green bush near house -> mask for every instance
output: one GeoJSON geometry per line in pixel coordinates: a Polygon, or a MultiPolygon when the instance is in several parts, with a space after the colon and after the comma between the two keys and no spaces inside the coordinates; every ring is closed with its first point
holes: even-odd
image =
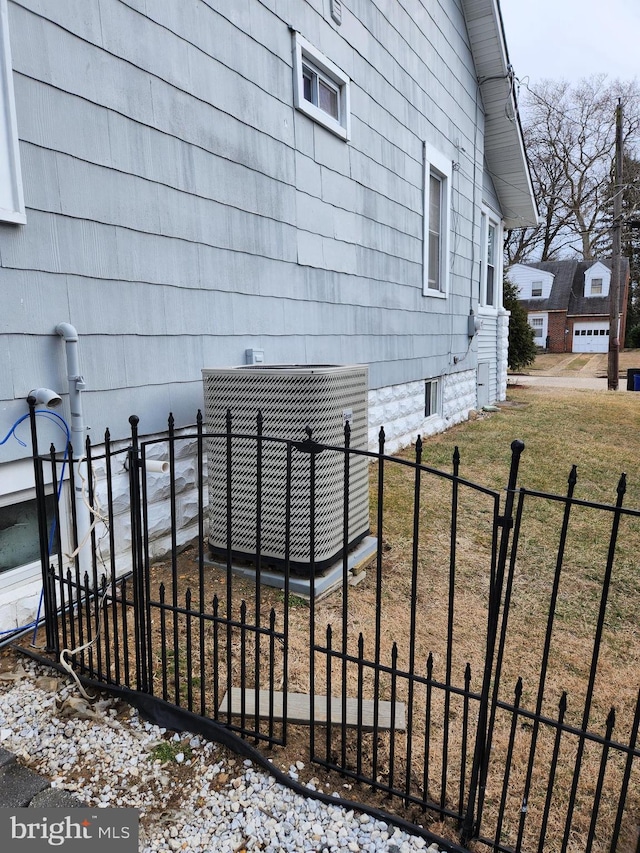
{"type": "Polygon", "coordinates": [[[533,330],[528,322],[527,313],[518,300],[518,293],[517,288],[507,277],[504,281],[503,303],[504,308],[510,312],[508,340],[508,368],[516,373],[534,362],[537,352],[533,330]]]}
{"type": "Polygon", "coordinates": [[[640,348],[640,324],[634,326],[628,330],[625,343],[625,346],[631,348],[640,348]]]}

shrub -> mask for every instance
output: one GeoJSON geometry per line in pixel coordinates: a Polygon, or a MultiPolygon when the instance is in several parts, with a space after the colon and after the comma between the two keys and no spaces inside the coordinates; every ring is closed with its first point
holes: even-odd
{"type": "Polygon", "coordinates": [[[625,345],[631,348],[640,348],[640,324],[634,326],[628,330],[626,337],[625,345]]]}
{"type": "Polygon", "coordinates": [[[528,322],[527,313],[518,300],[518,289],[507,277],[504,281],[504,290],[503,303],[505,308],[510,312],[508,342],[508,367],[513,371],[518,371],[534,362],[537,352],[533,330],[528,322]]]}

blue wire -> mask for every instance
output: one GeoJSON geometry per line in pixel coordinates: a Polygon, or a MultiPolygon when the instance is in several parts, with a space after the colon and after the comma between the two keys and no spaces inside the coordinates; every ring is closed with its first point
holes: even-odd
{"type": "MultiPolygon", "coordinates": [[[[35,414],[45,417],[60,428],[66,435],[67,441],[65,445],[62,468],[56,498],[59,505],[68,455],[68,449],[71,438],[69,425],[63,417],[54,411],[46,410],[34,410],[35,414]]],[[[35,640],[43,599],[43,590],[41,590],[36,619],[27,625],[13,629],[0,631],[0,636],[34,628],[33,642],[35,640]]],[[[31,416],[28,412],[15,422],[5,437],[0,442],[0,446],[6,443],[12,435],[23,448],[28,445],[14,432],[20,424],[31,416]]],[[[56,526],[56,520],[54,516],[50,530],[48,544],[48,555],[51,555],[56,526]]]]}
{"type": "MultiPolygon", "coordinates": [[[[61,423],[56,424],[66,433],[68,443],[70,440],[70,429],[68,424],[62,416],[55,412],[46,409],[44,410],[35,410],[35,414],[44,416],[55,423],[55,419],[61,423]]],[[[6,435],[0,442],[0,446],[6,443],[12,435],[22,447],[27,447],[26,443],[20,438],[15,433],[16,428],[23,422],[31,416],[28,412],[17,420],[6,435]]]]}

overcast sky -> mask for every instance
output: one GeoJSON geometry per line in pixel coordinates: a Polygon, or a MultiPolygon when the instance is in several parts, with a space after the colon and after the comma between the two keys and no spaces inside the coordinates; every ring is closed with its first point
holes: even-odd
{"type": "Polygon", "coordinates": [[[510,60],[518,79],[536,81],[544,78],[563,79],[573,82],[596,73],[605,73],[612,79],[629,80],[640,75],[640,0],[528,0],[500,0],[510,60]]]}

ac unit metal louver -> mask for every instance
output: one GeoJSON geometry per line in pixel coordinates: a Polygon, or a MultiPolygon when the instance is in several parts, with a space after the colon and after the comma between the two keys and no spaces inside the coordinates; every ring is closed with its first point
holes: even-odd
{"type": "MultiPolygon", "coordinates": [[[[210,434],[225,434],[227,408],[232,412],[230,483],[226,436],[207,440],[209,515],[209,544],[213,555],[226,555],[230,547],[232,558],[255,561],[259,549],[262,561],[277,565],[286,560],[287,496],[287,443],[266,440],[270,438],[304,441],[308,426],[315,442],[344,447],[344,420],[351,422],[350,447],[367,450],[368,392],[368,369],[366,365],[343,366],[323,365],[251,365],[239,367],[203,370],[206,430],[210,434]],[[262,441],[259,448],[255,438],[238,438],[238,434],[256,436],[258,411],[262,413],[262,441]],[[231,495],[231,531],[227,526],[227,494],[231,495]],[[258,466],[262,472],[258,487],[258,466]]],[[[289,558],[291,570],[308,575],[312,562],[318,571],[339,559],[344,549],[344,453],[327,450],[315,455],[314,537],[312,554],[311,519],[311,455],[293,448],[291,455],[289,558]]],[[[349,454],[348,548],[369,534],[368,458],[349,454]]]]}

